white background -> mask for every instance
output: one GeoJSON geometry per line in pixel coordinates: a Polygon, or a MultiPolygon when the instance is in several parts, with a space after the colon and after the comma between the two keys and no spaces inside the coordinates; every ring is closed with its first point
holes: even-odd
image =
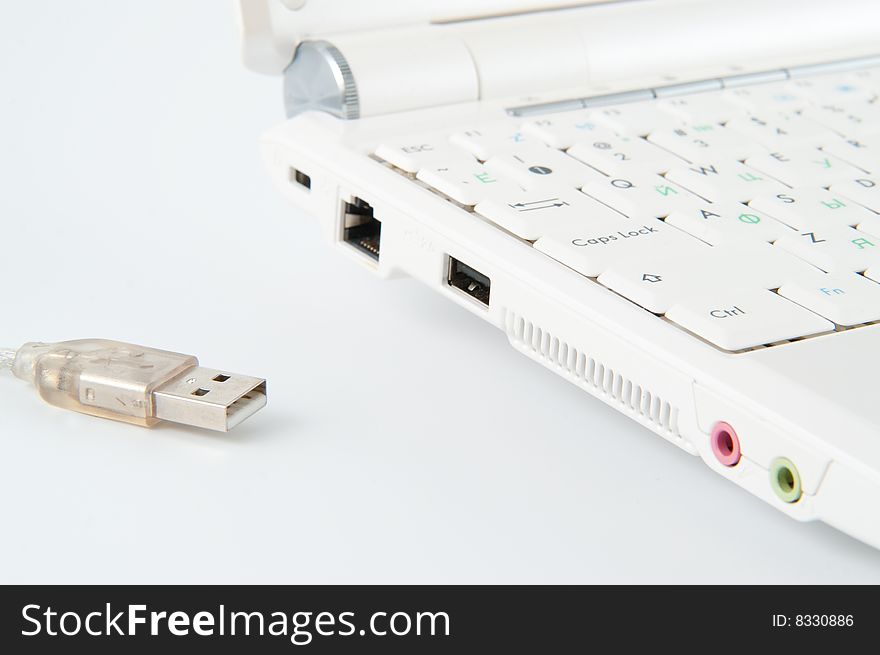
{"type": "Polygon", "coordinates": [[[227,436],[170,426],[147,430],[57,410],[42,403],[25,384],[7,375],[0,382],[0,583],[89,582],[319,583],[848,582],[880,582],[880,553],[820,524],[798,524],[723,479],[692,458],[512,350],[501,333],[411,280],[381,282],[321,241],[316,221],[285,205],[267,181],[256,146],[260,131],[282,119],[280,81],[247,72],[239,63],[230,3],[221,0],[4,2],[0,26],[0,342],[13,347],[29,340],[107,337],[197,354],[204,364],[269,378],[269,407],[227,436]]]}

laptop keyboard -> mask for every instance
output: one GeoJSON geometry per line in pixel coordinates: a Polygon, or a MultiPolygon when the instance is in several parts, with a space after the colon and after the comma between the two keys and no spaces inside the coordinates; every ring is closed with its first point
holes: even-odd
{"type": "Polygon", "coordinates": [[[726,351],[741,351],[880,322],[880,69],[861,70],[526,118],[513,118],[430,133],[410,134],[383,142],[373,154],[393,168],[584,276],[586,283],[597,283],[726,351]]]}

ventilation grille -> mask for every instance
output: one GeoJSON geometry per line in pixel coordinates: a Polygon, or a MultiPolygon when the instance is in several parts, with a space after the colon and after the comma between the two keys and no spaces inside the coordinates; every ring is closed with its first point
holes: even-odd
{"type": "Polygon", "coordinates": [[[595,395],[602,396],[621,406],[625,411],[667,438],[680,439],[678,424],[678,409],[654,393],[616,371],[605,363],[553,336],[550,332],[512,312],[507,311],[505,328],[509,339],[518,348],[549,367],[562,373],[595,395]]]}

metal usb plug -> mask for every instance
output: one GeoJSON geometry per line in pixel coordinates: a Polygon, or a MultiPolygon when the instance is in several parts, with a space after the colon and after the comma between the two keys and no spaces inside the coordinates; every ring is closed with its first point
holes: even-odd
{"type": "Polygon", "coordinates": [[[153,391],[155,417],[159,419],[221,431],[228,431],[255,413],[267,404],[266,380],[197,366],[153,391]]]}
{"type": "Polygon", "coordinates": [[[201,367],[196,357],[121,342],[101,340],[78,340],[55,343],[29,343],[14,351],[8,351],[0,361],[0,368],[10,368],[14,375],[32,383],[46,402],[61,408],[149,427],[164,420],[212,430],[228,431],[264,407],[267,401],[266,383],[264,379],[201,367]]]}

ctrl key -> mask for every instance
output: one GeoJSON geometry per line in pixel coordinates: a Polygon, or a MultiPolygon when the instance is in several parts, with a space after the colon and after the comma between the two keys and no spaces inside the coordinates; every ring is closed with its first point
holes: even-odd
{"type": "Polygon", "coordinates": [[[767,289],[729,290],[714,292],[703,292],[685,298],[666,313],[668,319],[708,341],[725,350],[734,351],[834,330],[835,324],[767,289]]]}

